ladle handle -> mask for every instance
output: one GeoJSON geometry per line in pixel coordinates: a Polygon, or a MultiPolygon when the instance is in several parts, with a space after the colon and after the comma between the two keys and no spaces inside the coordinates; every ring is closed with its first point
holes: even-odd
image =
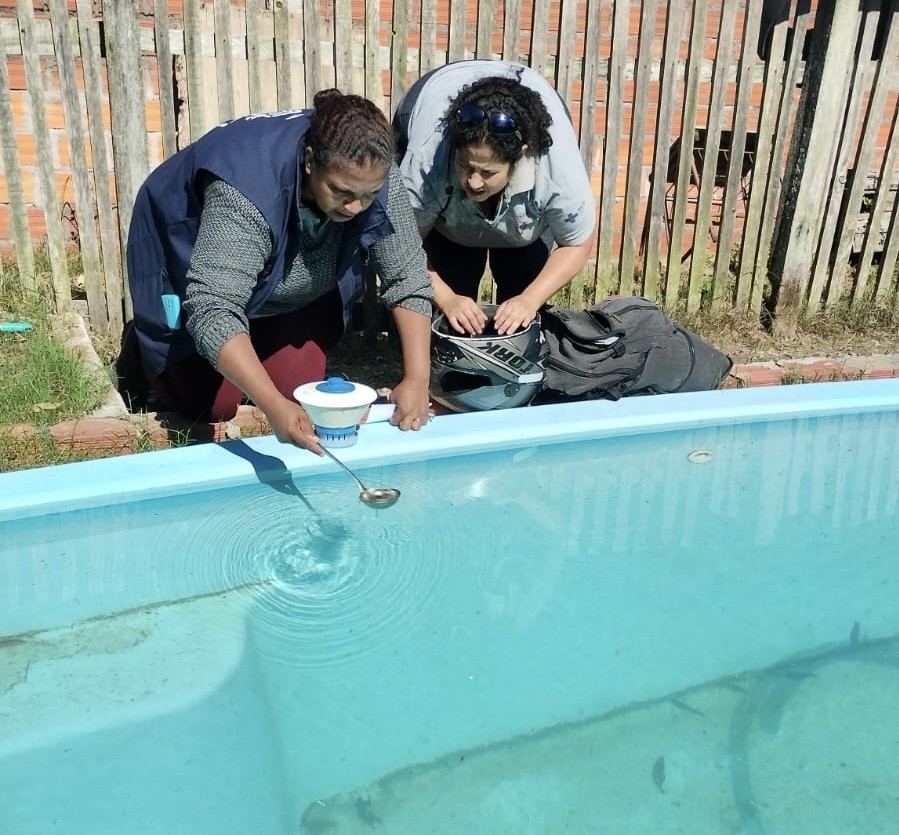
{"type": "Polygon", "coordinates": [[[359,487],[360,491],[364,491],[367,489],[355,473],[344,463],[326,448],[322,445],[321,449],[326,455],[348,474],[350,475],[359,487]]]}

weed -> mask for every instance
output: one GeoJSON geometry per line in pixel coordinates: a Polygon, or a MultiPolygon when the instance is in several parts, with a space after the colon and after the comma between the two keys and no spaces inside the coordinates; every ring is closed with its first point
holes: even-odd
{"type": "Polygon", "coordinates": [[[10,428],[0,428],[0,459],[4,472],[35,467],[67,463],[96,458],[96,453],[88,449],[82,449],[72,446],[58,446],[47,429],[39,430],[33,433],[19,433],[10,428]]]}
{"type": "Polygon", "coordinates": [[[4,270],[4,277],[0,279],[0,316],[30,323],[34,328],[26,333],[2,333],[2,351],[0,355],[0,425],[23,422],[45,427],[61,420],[83,415],[100,403],[107,383],[88,371],[80,360],[70,353],[51,330],[56,319],[49,307],[43,283],[39,283],[37,292],[30,292],[9,278],[9,272],[4,270]]]}
{"type": "Polygon", "coordinates": [[[781,385],[793,385],[802,384],[806,382],[803,372],[799,369],[795,368],[789,368],[785,370],[781,380],[781,385]]]}

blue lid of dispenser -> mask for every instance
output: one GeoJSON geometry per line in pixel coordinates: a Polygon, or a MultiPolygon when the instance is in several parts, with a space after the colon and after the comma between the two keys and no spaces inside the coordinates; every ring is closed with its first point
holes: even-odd
{"type": "Polygon", "coordinates": [[[343,394],[352,392],[355,388],[354,384],[341,377],[332,376],[315,386],[315,390],[330,394],[343,394]]]}

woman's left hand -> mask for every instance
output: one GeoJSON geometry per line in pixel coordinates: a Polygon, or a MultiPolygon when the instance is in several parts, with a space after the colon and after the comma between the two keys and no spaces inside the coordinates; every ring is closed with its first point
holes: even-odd
{"type": "Polygon", "coordinates": [[[494,318],[494,327],[499,335],[511,334],[528,326],[536,318],[538,307],[533,304],[523,295],[518,295],[507,300],[498,306],[494,318]]]}
{"type": "Polygon", "coordinates": [[[428,423],[430,405],[427,384],[422,384],[404,379],[391,392],[390,399],[396,407],[389,422],[404,431],[411,429],[417,431],[428,423]]]}

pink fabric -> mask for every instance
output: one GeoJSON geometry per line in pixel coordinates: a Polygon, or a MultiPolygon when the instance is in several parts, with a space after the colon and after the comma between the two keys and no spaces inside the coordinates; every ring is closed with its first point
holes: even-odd
{"type": "MultiPolygon", "coordinates": [[[[288,398],[299,384],[324,379],[327,352],[339,339],[343,331],[340,295],[335,291],[303,308],[288,314],[252,319],[249,324],[251,341],[264,367],[280,392],[288,398]]],[[[245,398],[244,393],[225,378],[202,356],[196,354],[167,369],[150,383],[171,409],[190,419],[203,420],[228,420],[234,417],[240,404],[245,398]]]]}

